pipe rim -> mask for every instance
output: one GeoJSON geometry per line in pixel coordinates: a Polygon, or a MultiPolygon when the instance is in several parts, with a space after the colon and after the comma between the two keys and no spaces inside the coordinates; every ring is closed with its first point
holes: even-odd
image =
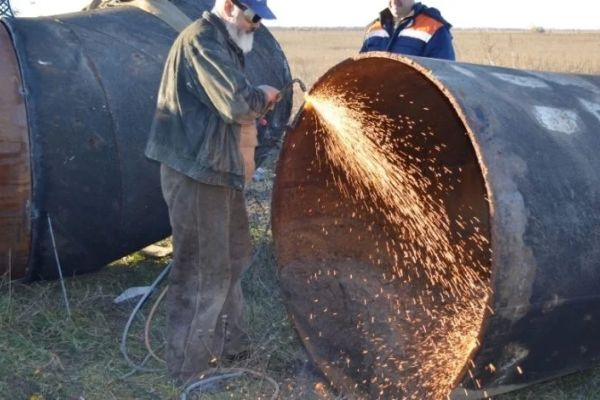
{"type": "MultiPolygon", "coordinates": [[[[474,152],[487,199],[487,209],[489,217],[489,228],[486,234],[489,240],[489,248],[492,249],[494,239],[492,235],[494,222],[493,195],[486,171],[480,144],[463,111],[458,100],[448,88],[427,68],[419,64],[417,60],[403,56],[381,52],[365,53],[344,60],[324,73],[315,83],[310,92],[348,64],[368,59],[381,58],[396,61],[416,71],[426,80],[432,83],[447,100],[452,110],[463,127],[474,152]]],[[[469,361],[473,361],[481,347],[482,340],[489,324],[494,302],[494,296],[493,289],[496,277],[495,259],[492,255],[489,267],[491,275],[489,285],[492,290],[486,304],[477,338],[478,344],[470,353],[460,373],[456,377],[453,384],[454,388],[466,379],[469,368],[469,361]]],[[[277,211],[278,203],[286,200],[278,199],[274,196],[273,212],[274,216],[273,221],[274,239],[277,243],[277,211]]],[[[292,130],[296,128],[303,120],[302,109],[294,119],[292,130]]],[[[275,195],[284,184],[277,178],[273,191],[275,195]]],[[[294,317],[294,323],[299,334],[305,334],[294,317]]],[[[283,166],[280,161],[276,175],[279,179],[283,166]]],[[[275,249],[277,259],[281,256],[278,245],[275,249]]],[[[287,266],[278,261],[281,270],[287,266]]],[[[281,156],[285,159],[285,144],[281,156]]],[[[306,346],[310,348],[310,344],[303,340],[306,346]]],[[[315,358],[315,352],[311,352],[311,357],[315,358]]],[[[338,376],[335,380],[344,380],[338,376]]]]}

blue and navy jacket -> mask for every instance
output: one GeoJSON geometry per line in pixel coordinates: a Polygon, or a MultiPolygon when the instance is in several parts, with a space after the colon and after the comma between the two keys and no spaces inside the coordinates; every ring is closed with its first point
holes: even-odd
{"type": "Polygon", "coordinates": [[[402,20],[398,26],[394,27],[394,18],[388,7],[380,13],[380,18],[376,20],[368,27],[363,45],[360,52],[383,51],[406,55],[455,60],[455,56],[450,29],[452,25],[445,21],[437,9],[428,7],[420,3],[416,3],[411,14],[402,20]]]}

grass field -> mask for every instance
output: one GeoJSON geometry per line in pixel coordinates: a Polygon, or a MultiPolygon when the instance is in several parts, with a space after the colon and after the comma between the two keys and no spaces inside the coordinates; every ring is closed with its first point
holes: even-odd
{"type": "MultiPolygon", "coordinates": [[[[73,318],[67,318],[59,283],[43,282],[27,285],[0,281],[0,400],[38,400],[177,399],[179,390],[167,377],[164,371],[127,375],[131,370],[118,351],[121,332],[134,303],[114,304],[113,299],[128,287],[149,284],[161,271],[168,259],[154,260],[137,253],[116,262],[96,274],[66,280],[73,318]]],[[[256,255],[254,264],[244,280],[250,336],[254,340],[252,358],[233,366],[251,368],[270,376],[280,384],[283,399],[342,399],[327,388],[313,369],[291,326],[281,300],[268,230],[271,175],[264,183],[256,184],[249,189],[248,196],[256,255]]],[[[515,68],[589,74],[600,74],[600,33],[501,32],[455,31],[455,40],[459,61],[507,66],[515,68]]],[[[275,30],[274,34],[280,41],[288,57],[294,76],[301,78],[309,85],[336,63],[356,53],[362,38],[362,32],[357,30],[337,31],[275,30]]],[[[600,370],[595,369],[498,397],[501,400],[600,400],[600,370]]],[[[270,399],[271,387],[267,384],[251,378],[231,381],[227,392],[194,397],[210,399],[270,399]]],[[[144,357],[142,316],[134,326],[130,338],[130,353],[138,363],[144,357]]],[[[164,325],[164,310],[159,309],[152,337],[159,354],[164,325]]],[[[161,364],[151,361],[148,366],[161,368],[161,364]]]]}
{"type": "MultiPolygon", "coordinates": [[[[458,30],[453,33],[458,61],[523,69],[585,74],[600,74],[600,32],[552,32],[540,33],[532,31],[490,31],[458,30]]],[[[281,29],[274,30],[274,34],[283,46],[295,76],[304,79],[307,84],[311,84],[326,71],[340,61],[356,54],[360,48],[364,32],[357,30],[301,30],[281,29]]]]}

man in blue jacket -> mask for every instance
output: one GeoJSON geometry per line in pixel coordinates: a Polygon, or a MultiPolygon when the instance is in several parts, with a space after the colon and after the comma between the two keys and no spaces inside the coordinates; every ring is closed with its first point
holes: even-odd
{"type": "Polygon", "coordinates": [[[367,30],[361,52],[378,51],[384,51],[398,54],[451,60],[455,60],[455,56],[450,29],[452,25],[445,21],[437,9],[428,7],[420,3],[416,3],[412,0],[389,0],[389,7],[382,11],[379,18],[370,25],[367,30]]]}

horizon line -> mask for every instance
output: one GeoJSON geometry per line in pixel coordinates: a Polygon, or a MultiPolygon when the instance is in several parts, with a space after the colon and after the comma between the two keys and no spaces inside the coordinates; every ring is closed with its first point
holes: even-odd
{"type": "MultiPolygon", "coordinates": [[[[452,30],[485,30],[508,31],[535,31],[541,29],[548,31],[571,31],[592,32],[596,32],[600,33],[600,29],[586,28],[555,28],[543,26],[521,27],[487,27],[483,26],[479,27],[476,26],[472,27],[453,27],[452,30]]],[[[310,30],[308,29],[320,30],[342,29],[349,30],[362,30],[366,29],[366,26],[342,26],[344,25],[336,26],[310,26],[300,25],[296,26],[282,25],[272,25],[262,24],[270,29],[310,30]]]]}

